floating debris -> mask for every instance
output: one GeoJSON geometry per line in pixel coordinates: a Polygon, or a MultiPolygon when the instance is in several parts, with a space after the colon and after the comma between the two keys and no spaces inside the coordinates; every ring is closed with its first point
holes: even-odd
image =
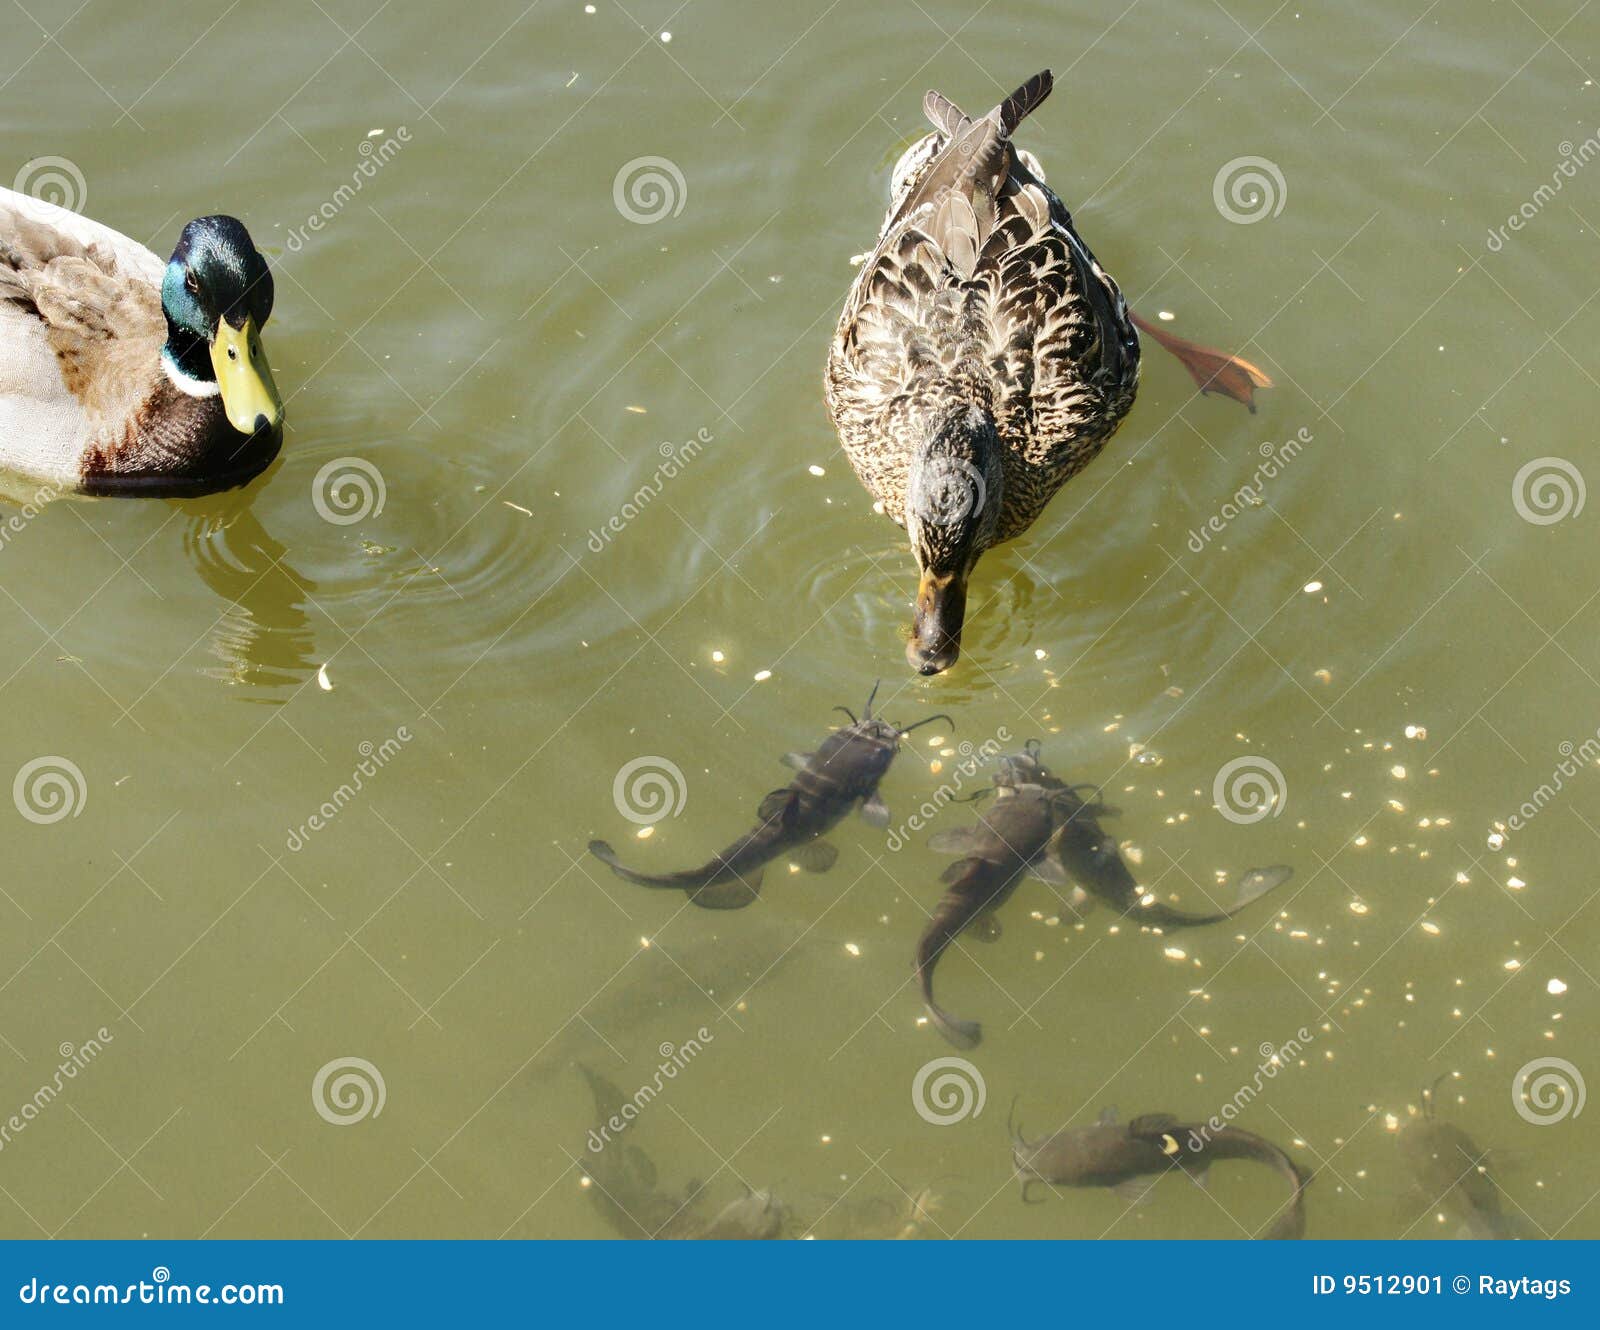
{"type": "Polygon", "coordinates": [[[811,464],[808,468],[809,473],[816,477],[822,477],[826,474],[825,470],[822,466],[815,464],[811,464]]]}
{"type": "Polygon", "coordinates": [[[1559,978],[1551,978],[1547,983],[1546,988],[1548,993],[1553,996],[1559,996],[1565,994],[1568,988],[1567,984],[1559,978]]]}
{"type": "Polygon", "coordinates": [[[320,688],[326,692],[331,692],[334,686],[329,676],[326,662],[319,666],[317,673],[317,681],[320,688]]]}
{"type": "Polygon", "coordinates": [[[1308,594],[1314,594],[1322,590],[1324,584],[1320,581],[1314,580],[1309,582],[1303,587],[1303,591],[1308,594]]]}

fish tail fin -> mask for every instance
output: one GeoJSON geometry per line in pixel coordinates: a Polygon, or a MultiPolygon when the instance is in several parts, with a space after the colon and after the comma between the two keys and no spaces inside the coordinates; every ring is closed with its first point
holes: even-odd
{"type": "Polygon", "coordinates": [[[1252,868],[1242,876],[1234,901],[1226,912],[1230,915],[1237,913],[1273,890],[1287,882],[1293,875],[1293,869],[1286,865],[1274,865],[1264,868],[1252,868]]]}
{"type": "Polygon", "coordinates": [[[1286,1157],[1287,1162],[1294,1179],[1294,1186],[1288,1201],[1262,1235],[1265,1240],[1295,1240],[1305,1238],[1306,1222],[1304,1200],[1305,1192],[1315,1176],[1314,1171],[1286,1157]]]}
{"type": "Polygon", "coordinates": [[[978,1046],[982,1039],[981,1022],[956,1018],[929,1000],[925,1005],[927,1014],[946,1041],[958,1049],[969,1050],[978,1046]]]}

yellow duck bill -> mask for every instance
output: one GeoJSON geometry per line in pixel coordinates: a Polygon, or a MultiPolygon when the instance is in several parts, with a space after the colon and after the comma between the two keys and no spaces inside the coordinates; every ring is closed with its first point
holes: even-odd
{"type": "Polygon", "coordinates": [[[241,328],[234,329],[225,318],[219,319],[210,353],[225,412],[232,427],[241,434],[251,435],[259,428],[276,429],[282,424],[283,404],[277,389],[253,318],[247,318],[241,328]]]}

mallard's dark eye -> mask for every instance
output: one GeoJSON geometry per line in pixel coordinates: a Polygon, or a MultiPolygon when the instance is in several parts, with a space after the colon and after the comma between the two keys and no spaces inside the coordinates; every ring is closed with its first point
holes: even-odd
{"type": "Polygon", "coordinates": [[[185,272],[185,286],[189,293],[197,296],[199,293],[199,283],[196,274],[191,270],[185,272]]]}

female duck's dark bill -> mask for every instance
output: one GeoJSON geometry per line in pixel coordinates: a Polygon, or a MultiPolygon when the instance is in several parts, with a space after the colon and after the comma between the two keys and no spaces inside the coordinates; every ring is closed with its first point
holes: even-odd
{"type": "Polygon", "coordinates": [[[912,635],[906,650],[907,659],[912,668],[924,675],[933,675],[949,669],[958,659],[967,598],[966,580],[961,576],[924,573],[920,581],[912,628],[912,635]]]}

